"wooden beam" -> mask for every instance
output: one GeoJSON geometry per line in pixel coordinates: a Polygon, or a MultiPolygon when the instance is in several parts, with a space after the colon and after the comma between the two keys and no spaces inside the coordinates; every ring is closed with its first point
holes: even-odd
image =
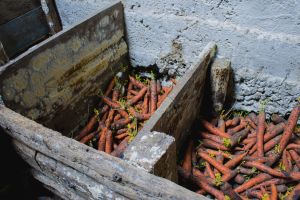
{"type": "Polygon", "coordinates": [[[16,18],[0,26],[0,38],[6,51],[8,57],[10,58],[14,57],[21,52],[25,50],[34,44],[38,42],[47,37],[49,32],[49,28],[47,24],[46,18],[43,11],[41,7],[37,7],[23,15],[16,18]]]}
{"type": "Polygon", "coordinates": [[[0,3],[0,25],[4,24],[15,18],[24,14],[35,8],[39,7],[41,5],[39,0],[1,0],[0,3]]]}
{"type": "Polygon", "coordinates": [[[5,64],[5,63],[9,61],[9,59],[5,51],[1,41],[0,42],[0,66],[5,64]]]}
{"type": "Polygon", "coordinates": [[[207,199],[172,182],[148,173],[129,164],[125,161],[111,156],[80,143],[72,139],[63,136],[59,133],[43,126],[9,109],[3,105],[0,105],[0,125],[10,136],[19,141],[49,157],[75,169],[84,174],[94,179],[98,182],[108,187],[112,190],[128,198],[135,199],[190,199],[207,199]]]}
{"type": "Polygon", "coordinates": [[[45,13],[48,24],[51,31],[50,31],[52,35],[53,35],[58,32],[62,30],[62,26],[58,11],[56,5],[55,1],[53,0],[41,0],[41,2],[43,9],[45,13]]]}

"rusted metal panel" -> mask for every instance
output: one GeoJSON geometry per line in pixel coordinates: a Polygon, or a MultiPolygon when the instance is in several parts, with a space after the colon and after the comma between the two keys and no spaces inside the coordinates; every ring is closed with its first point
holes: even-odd
{"type": "Polygon", "coordinates": [[[28,12],[40,6],[41,5],[39,0],[0,0],[0,25],[6,23],[11,20],[28,12]]]}
{"type": "Polygon", "coordinates": [[[49,28],[41,6],[30,11],[23,15],[12,20],[7,23],[0,26],[0,39],[2,42],[7,55],[11,58],[15,56],[19,53],[25,50],[33,44],[41,40],[47,36],[49,32],[49,28]]]}

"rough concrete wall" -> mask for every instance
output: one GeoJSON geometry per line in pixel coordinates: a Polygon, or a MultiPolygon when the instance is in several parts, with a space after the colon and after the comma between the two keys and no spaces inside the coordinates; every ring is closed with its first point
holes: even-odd
{"type": "MultiPolygon", "coordinates": [[[[181,74],[193,63],[203,47],[213,39],[218,45],[218,56],[230,58],[235,73],[236,89],[236,108],[250,110],[257,110],[258,100],[268,98],[274,101],[267,108],[267,112],[278,112],[284,114],[292,107],[300,93],[300,8],[300,2],[292,0],[282,1],[275,1],[269,0],[265,1],[255,0],[250,1],[240,0],[187,0],[183,1],[177,0],[160,0],[154,1],[138,0],[124,0],[129,47],[132,64],[137,65],[144,65],[157,64],[161,70],[172,74],[176,73],[181,74]],[[165,63],[173,63],[172,67],[166,67],[165,63]]],[[[91,0],[83,2],[79,0],[58,0],[59,10],[72,14],[72,19],[76,16],[80,17],[83,10],[95,10],[110,1],[106,0],[91,0]],[[63,1],[76,6],[76,9],[65,7],[63,1]],[[79,13],[75,12],[79,8],[83,8],[79,13]]],[[[70,17],[62,20],[70,22],[70,17]]]]}

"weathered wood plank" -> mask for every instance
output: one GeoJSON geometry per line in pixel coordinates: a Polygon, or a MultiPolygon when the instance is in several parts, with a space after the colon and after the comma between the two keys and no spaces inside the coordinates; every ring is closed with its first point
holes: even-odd
{"type": "Polygon", "coordinates": [[[210,88],[211,94],[210,98],[212,101],[212,106],[213,110],[215,113],[219,113],[222,111],[225,101],[227,93],[228,85],[230,76],[231,68],[231,63],[229,59],[223,58],[218,58],[212,63],[210,71],[210,88]]]}
{"type": "Polygon", "coordinates": [[[46,17],[52,35],[62,30],[62,26],[60,18],[58,14],[58,12],[55,1],[53,0],[41,0],[41,1],[46,17]]]}
{"type": "Polygon", "coordinates": [[[64,199],[69,200],[85,200],[86,198],[81,197],[75,192],[77,191],[73,191],[68,188],[67,188],[62,184],[61,184],[56,180],[54,180],[49,177],[45,175],[41,172],[37,170],[33,169],[32,172],[33,177],[39,181],[45,184],[49,190],[56,194],[64,199]]]}
{"type": "Polygon", "coordinates": [[[100,183],[110,188],[116,192],[128,198],[135,199],[207,199],[163,178],[157,177],[142,170],[134,167],[123,160],[119,159],[98,151],[92,148],[82,144],[74,140],[63,136],[59,133],[43,126],[9,109],[3,105],[0,105],[0,125],[9,135],[43,154],[77,170],[96,180],[100,183]]]}
{"type": "Polygon", "coordinates": [[[0,68],[0,93],[6,105],[13,110],[65,134],[69,134],[73,130],[86,121],[88,116],[100,98],[97,95],[102,88],[103,90],[115,73],[120,70],[121,65],[127,66],[128,62],[127,56],[128,52],[127,45],[124,39],[124,24],[123,7],[121,3],[117,3],[69,29],[64,30],[37,45],[20,56],[18,60],[14,60],[0,68]]]}
{"type": "Polygon", "coordinates": [[[12,58],[21,52],[27,49],[34,44],[41,40],[46,38],[49,32],[49,27],[47,23],[46,18],[41,6],[30,11],[25,14],[14,19],[0,26],[0,40],[2,41],[3,45],[8,57],[12,58]]]}
{"type": "Polygon", "coordinates": [[[29,11],[40,6],[41,5],[39,0],[1,0],[0,3],[0,25],[5,23],[19,16],[24,14],[29,11]]]}
{"type": "MultiPolygon", "coordinates": [[[[200,108],[202,99],[207,69],[210,62],[214,57],[216,50],[216,44],[212,42],[207,45],[199,56],[199,62],[180,79],[174,89],[150,119],[146,123],[135,139],[124,152],[124,159],[125,159],[157,175],[161,175],[165,176],[167,174],[172,177],[172,173],[177,175],[176,163],[166,165],[164,160],[151,160],[150,158],[155,157],[156,151],[149,151],[145,152],[141,149],[150,149],[153,147],[160,146],[164,144],[159,141],[144,142],[144,138],[148,136],[151,131],[156,131],[163,132],[175,137],[178,150],[182,144],[184,140],[188,136],[189,130],[200,112],[200,108]]],[[[172,159],[176,161],[176,152],[174,147],[173,157],[172,159]]],[[[166,151],[172,154],[170,150],[166,151]]]]}
{"type": "Polygon", "coordinates": [[[40,171],[44,174],[49,177],[54,181],[59,183],[63,185],[71,191],[75,190],[77,194],[86,199],[105,199],[106,197],[110,197],[114,199],[118,198],[119,199],[128,199],[123,196],[119,195],[109,188],[101,184],[95,180],[78,171],[42,154],[19,142],[17,140],[13,140],[18,153],[22,156],[23,159],[27,162],[34,168],[40,171]]]}
{"type": "Polygon", "coordinates": [[[5,63],[9,61],[9,59],[5,51],[1,41],[0,42],[0,67],[5,64],[5,63]]]}

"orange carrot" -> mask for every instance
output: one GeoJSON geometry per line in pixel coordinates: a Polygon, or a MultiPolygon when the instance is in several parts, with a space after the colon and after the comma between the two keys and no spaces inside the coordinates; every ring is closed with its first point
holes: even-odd
{"type": "Polygon", "coordinates": [[[254,190],[249,190],[246,192],[248,197],[253,197],[258,199],[262,199],[263,195],[264,194],[260,191],[254,190]]]}
{"type": "Polygon", "coordinates": [[[263,157],[264,155],[264,139],[265,123],[265,112],[263,111],[259,113],[258,118],[257,135],[257,146],[256,144],[257,148],[257,154],[259,157],[263,157]]]}
{"type": "Polygon", "coordinates": [[[243,147],[244,152],[245,151],[248,151],[251,147],[255,147],[256,141],[257,140],[253,140],[252,142],[243,147]]]}
{"type": "Polygon", "coordinates": [[[228,127],[233,126],[237,126],[239,124],[240,120],[240,118],[239,117],[235,117],[235,118],[228,120],[225,122],[225,126],[228,127]]]}
{"type": "Polygon", "coordinates": [[[254,167],[259,170],[263,172],[267,173],[273,176],[284,178],[288,178],[289,176],[289,175],[271,168],[259,162],[253,161],[249,161],[242,165],[249,167],[254,167]]]}
{"type": "Polygon", "coordinates": [[[113,121],[117,121],[117,120],[121,119],[122,116],[119,114],[117,114],[117,116],[116,114],[113,120],[113,121]]]}
{"type": "Polygon", "coordinates": [[[115,84],[116,79],[114,77],[109,84],[107,88],[107,89],[104,94],[105,96],[109,96],[109,95],[111,92],[115,84]]]}
{"type": "Polygon", "coordinates": [[[215,179],[215,176],[213,171],[209,163],[207,161],[206,163],[206,168],[207,172],[210,177],[210,178],[215,179]]]}
{"type": "Polygon", "coordinates": [[[115,136],[115,139],[121,140],[128,136],[128,133],[126,132],[123,133],[115,136]]]}
{"type": "Polygon", "coordinates": [[[268,152],[270,150],[278,144],[282,136],[280,135],[278,136],[277,136],[271,140],[266,143],[265,142],[264,148],[264,152],[268,152]]]}
{"type": "Polygon", "coordinates": [[[125,128],[117,130],[116,134],[118,135],[126,132],[127,130],[127,128],[125,128]]]}
{"type": "Polygon", "coordinates": [[[147,114],[149,111],[149,106],[148,108],[149,100],[150,92],[149,87],[147,87],[147,91],[144,98],[142,109],[142,114],[147,114]]]}
{"type": "Polygon", "coordinates": [[[299,182],[297,186],[296,184],[296,186],[288,196],[286,199],[289,200],[295,200],[300,199],[300,184],[299,182]]]}
{"type": "Polygon", "coordinates": [[[194,167],[192,169],[192,173],[193,175],[201,180],[205,181],[210,185],[214,185],[214,180],[209,177],[207,177],[198,169],[194,167]]]}
{"type": "Polygon", "coordinates": [[[160,92],[162,89],[161,84],[159,80],[156,81],[157,89],[157,93],[161,93],[160,92]]]}
{"type": "Polygon", "coordinates": [[[287,144],[286,150],[295,149],[300,149],[300,144],[296,144],[292,143],[288,145],[287,144]]]}
{"type": "Polygon", "coordinates": [[[234,189],[235,192],[240,193],[250,188],[254,185],[258,184],[271,179],[273,177],[268,174],[262,173],[247,181],[243,184],[234,189]]]}
{"type": "Polygon", "coordinates": [[[130,93],[134,95],[138,95],[139,92],[132,89],[127,92],[130,93]]]}
{"type": "Polygon", "coordinates": [[[177,83],[176,79],[172,78],[170,80],[175,86],[177,83]]]}
{"type": "Polygon", "coordinates": [[[164,91],[164,94],[160,96],[159,97],[157,104],[157,107],[159,107],[166,98],[171,91],[172,91],[173,87],[172,86],[170,87],[163,87],[164,91]],[[165,89],[166,88],[168,89],[165,89]]]}
{"type": "Polygon", "coordinates": [[[130,82],[135,86],[141,89],[145,87],[145,85],[139,81],[134,78],[135,77],[129,76],[130,82]]]}
{"type": "Polygon", "coordinates": [[[111,154],[111,155],[116,157],[120,157],[121,155],[124,151],[128,145],[128,143],[130,138],[128,135],[118,146],[111,154]]]}
{"type": "Polygon", "coordinates": [[[243,184],[245,181],[245,177],[239,174],[238,173],[234,179],[235,182],[239,184],[243,184]]]}
{"type": "Polygon", "coordinates": [[[285,124],[286,123],[280,123],[276,125],[275,125],[273,129],[269,132],[267,132],[264,136],[264,142],[266,142],[278,135],[284,130],[285,124]]]}
{"type": "Polygon", "coordinates": [[[207,153],[217,156],[215,155],[222,154],[225,158],[230,159],[232,158],[232,155],[230,153],[226,153],[221,151],[217,151],[209,149],[206,149],[206,152],[209,152],[207,153]]]}
{"type": "Polygon", "coordinates": [[[289,150],[290,155],[292,159],[293,159],[295,163],[298,167],[299,169],[300,167],[300,157],[295,150],[289,150]]]}
{"type": "Polygon", "coordinates": [[[266,157],[255,157],[245,156],[244,159],[246,161],[254,161],[258,162],[263,163],[267,162],[268,158],[266,157]]]}
{"type": "Polygon", "coordinates": [[[298,181],[300,181],[300,172],[296,171],[293,170],[290,174],[290,176],[291,180],[298,181]]]}
{"type": "Polygon", "coordinates": [[[115,112],[115,110],[111,109],[108,114],[107,118],[105,122],[106,127],[109,127],[110,126],[112,121],[113,121],[113,117],[115,112]]]}
{"type": "Polygon", "coordinates": [[[104,114],[105,113],[109,110],[109,106],[108,105],[104,105],[101,110],[100,113],[100,114],[104,114]]]}
{"type": "Polygon", "coordinates": [[[229,138],[232,136],[227,133],[223,132],[216,128],[210,123],[207,121],[203,119],[202,118],[201,122],[204,127],[213,134],[220,136],[220,137],[229,138]]]}
{"type": "Polygon", "coordinates": [[[132,105],[139,101],[144,95],[147,91],[147,87],[142,88],[140,91],[139,91],[137,95],[128,100],[127,103],[130,105],[132,105]]]}
{"type": "Polygon", "coordinates": [[[127,125],[127,124],[131,122],[131,119],[127,118],[128,119],[121,119],[117,121],[114,122],[111,126],[112,129],[114,130],[118,130],[122,128],[127,125]]]}
{"type": "Polygon", "coordinates": [[[270,200],[277,200],[278,196],[277,192],[277,188],[276,188],[275,184],[271,184],[271,195],[270,200]]]}
{"type": "Polygon", "coordinates": [[[257,129],[257,127],[255,123],[253,122],[249,116],[248,115],[245,119],[245,120],[253,129],[257,129]]]}
{"type": "Polygon", "coordinates": [[[229,129],[227,132],[230,134],[236,133],[237,132],[241,130],[247,126],[247,125],[246,121],[242,118],[241,117],[240,124],[239,125],[234,127],[234,128],[229,129]]]}
{"type": "Polygon", "coordinates": [[[135,109],[131,107],[129,108],[128,109],[128,110],[132,116],[136,117],[139,121],[140,120],[145,121],[143,120],[147,120],[152,116],[148,113],[149,114],[145,114],[139,113],[134,110],[135,109]]]}
{"type": "Polygon", "coordinates": [[[251,113],[248,115],[251,120],[257,125],[258,123],[258,118],[256,114],[255,113],[251,113]]]}
{"type": "MultiPolygon", "coordinates": [[[[276,125],[271,131],[266,133],[264,136],[264,142],[267,142],[278,135],[284,130],[285,125],[284,123],[280,123],[276,125]]],[[[253,154],[257,149],[257,145],[256,145],[250,150],[249,154],[253,154]]]]}
{"type": "Polygon", "coordinates": [[[111,131],[109,129],[106,134],[106,141],[105,148],[105,152],[109,154],[112,152],[113,148],[113,136],[111,131]]]}
{"type": "Polygon", "coordinates": [[[87,135],[80,140],[81,141],[79,142],[84,144],[88,142],[94,138],[98,132],[96,131],[93,132],[87,135]]]}
{"type": "Polygon", "coordinates": [[[187,149],[186,149],[183,159],[183,163],[182,165],[183,169],[189,172],[191,172],[192,168],[192,157],[193,145],[193,141],[191,140],[189,140],[187,149]]]}
{"type": "Polygon", "coordinates": [[[252,189],[257,189],[261,187],[265,187],[269,186],[273,184],[276,185],[280,184],[284,184],[288,183],[288,180],[286,179],[277,178],[273,178],[267,181],[265,181],[259,184],[252,187],[252,189]]]}
{"type": "Polygon", "coordinates": [[[98,149],[99,151],[103,151],[105,150],[106,138],[106,133],[108,130],[105,126],[105,129],[104,127],[100,133],[100,137],[98,141],[98,149]]]}
{"type": "Polygon", "coordinates": [[[196,193],[202,195],[203,195],[207,192],[205,190],[201,189],[199,190],[197,190],[196,193]]]}
{"type": "Polygon", "coordinates": [[[218,150],[229,151],[230,149],[221,144],[211,140],[207,139],[203,139],[202,142],[203,142],[202,145],[206,147],[211,148],[218,150]]]}
{"type": "Polygon", "coordinates": [[[220,137],[216,135],[211,134],[207,132],[201,132],[200,134],[202,138],[211,140],[220,144],[223,144],[223,139],[220,137]]]}
{"type": "Polygon", "coordinates": [[[223,165],[219,163],[214,159],[212,158],[206,153],[202,151],[198,151],[198,155],[208,162],[210,164],[213,166],[222,173],[224,174],[232,172],[231,171],[228,167],[226,167],[223,165]]]}
{"type": "Polygon", "coordinates": [[[233,147],[239,144],[248,134],[250,130],[250,127],[249,126],[244,129],[236,133],[232,136],[230,140],[231,142],[230,146],[233,147]]]}
{"type": "MultiPolygon", "coordinates": [[[[127,91],[131,91],[129,90],[132,90],[133,86],[132,82],[129,82],[128,84],[127,91]]],[[[127,95],[127,99],[130,99],[131,98],[131,94],[128,92],[127,95]]]]}
{"type": "Polygon", "coordinates": [[[82,130],[75,138],[76,140],[80,140],[80,139],[88,134],[93,129],[97,122],[97,115],[94,115],[89,121],[88,123],[82,130]]]}
{"type": "Polygon", "coordinates": [[[283,122],[284,124],[286,121],[286,120],[277,114],[272,114],[271,119],[275,124],[278,124],[283,122]]]}
{"type": "Polygon", "coordinates": [[[289,117],[282,137],[279,143],[279,152],[276,154],[271,154],[270,159],[271,160],[267,163],[270,165],[274,164],[280,157],[283,151],[286,147],[288,143],[292,136],[294,128],[296,127],[298,118],[299,118],[300,112],[300,104],[297,104],[293,109],[289,117]]]}
{"type": "Polygon", "coordinates": [[[117,102],[112,101],[109,97],[103,96],[102,97],[102,101],[108,105],[109,106],[115,109],[117,109],[121,107],[117,102]]]}
{"type": "Polygon", "coordinates": [[[242,199],[233,189],[231,185],[226,182],[224,182],[221,186],[221,191],[231,199],[238,200],[242,200],[242,199]]]}
{"type": "Polygon", "coordinates": [[[244,153],[243,153],[239,155],[234,156],[234,157],[227,162],[226,162],[224,166],[230,168],[232,168],[239,164],[247,154],[247,152],[246,152],[244,153]]]}
{"type": "Polygon", "coordinates": [[[178,165],[177,169],[180,176],[187,180],[191,180],[192,181],[207,192],[211,194],[217,198],[219,200],[225,200],[225,198],[224,194],[210,185],[205,178],[197,176],[194,175],[184,169],[179,166],[178,165]]]}
{"type": "Polygon", "coordinates": [[[104,123],[105,125],[105,122],[108,116],[109,112],[108,112],[104,113],[104,114],[101,119],[101,123],[104,123]]]}
{"type": "Polygon", "coordinates": [[[250,169],[239,166],[238,169],[239,173],[247,175],[252,175],[253,173],[254,172],[250,169]]]}
{"type": "Polygon", "coordinates": [[[155,80],[151,80],[150,85],[150,113],[153,114],[157,108],[157,91],[156,82],[155,80]]]}
{"type": "Polygon", "coordinates": [[[282,163],[285,169],[285,171],[289,173],[290,171],[291,173],[292,167],[292,163],[291,158],[292,160],[290,153],[286,150],[284,150],[282,158],[282,163]]]}
{"type": "Polygon", "coordinates": [[[223,182],[227,182],[233,178],[237,175],[237,170],[234,170],[230,171],[231,172],[225,174],[222,176],[222,180],[223,182]]]}
{"type": "Polygon", "coordinates": [[[225,125],[225,121],[223,119],[219,119],[218,122],[218,127],[221,132],[225,132],[226,126],[225,125]]]}
{"type": "Polygon", "coordinates": [[[256,142],[256,138],[252,137],[254,138],[250,137],[249,138],[249,134],[248,137],[241,142],[246,145],[253,142],[256,142]]]}

